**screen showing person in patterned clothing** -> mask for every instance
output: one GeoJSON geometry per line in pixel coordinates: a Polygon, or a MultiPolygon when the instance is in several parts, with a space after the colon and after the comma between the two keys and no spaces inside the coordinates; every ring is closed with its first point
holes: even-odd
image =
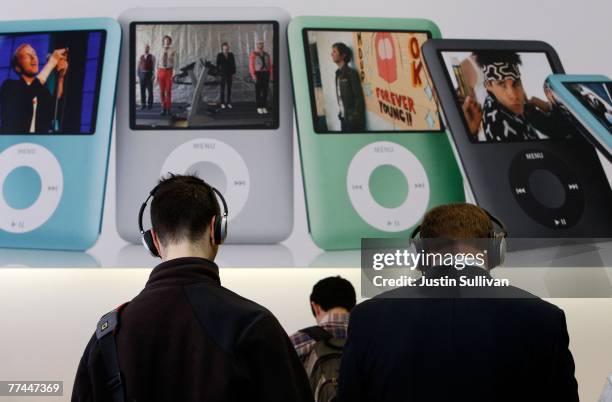
{"type": "Polygon", "coordinates": [[[481,50],[473,52],[458,52],[454,51],[442,52],[448,74],[456,90],[457,102],[463,113],[470,138],[474,142],[509,142],[567,138],[574,135],[576,129],[567,119],[545,84],[546,77],[553,72],[545,52],[517,52],[505,50],[481,50]]]}

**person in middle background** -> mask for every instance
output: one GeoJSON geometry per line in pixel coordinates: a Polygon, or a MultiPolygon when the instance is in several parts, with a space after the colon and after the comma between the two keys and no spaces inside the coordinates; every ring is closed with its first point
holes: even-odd
{"type": "Polygon", "coordinates": [[[220,105],[224,110],[225,108],[232,109],[231,100],[232,84],[233,76],[236,72],[236,67],[234,55],[230,50],[229,44],[225,42],[221,45],[222,51],[217,54],[216,63],[217,68],[219,71],[221,80],[220,85],[220,105]],[[227,89],[227,96],[226,93],[226,87],[227,89]]]}
{"type": "Polygon", "coordinates": [[[174,67],[177,61],[176,51],[172,45],[172,39],[169,35],[165,35],[162,40],[162,49],[157,61],[157,78],[159,85],[160,91],[161,105],[162,109],[160,113],[162,115],[171,115],[172,99],[172,80],[174,67]]]}
{"type": "MultiPolygon", "coordinates": [[[[312,313],[315,318],[318,327],[327,332],[334,337],[340,339],[346,339],[349,315],[356,303],[356,296],[355,289],[349,281],[339,276],[323,278],[315,284],[310,295],[310,305],[312,313]]],[[[291,340],[301,361],[306,362],[317,341],[309,334],[315,326],[300,330],[291,336],[291,340]]]]}
{"type": "Polygon", "coordinates": [[[268,88],[270,79],[273,75],[272,57],[264,49],[264,40],[258,40],[256,50],[252,52],[249,57],[249,69],[251,76],[255,83],[255,93],[257,109],[257,114],[267,114],[268,112],[267,108],[268,88]]]}
{"type": "Polygon", "coordinates": [[[350,312],[356,304],[356,296],[355,289],[349,281],[339,276],[323,278],[314,285],[310,298],[310,305],[312,313],[316,320],[317,325],[300,330],[290,337],[291,341],[305,369],[308,376],[312,392],[316,402],[325,401],[333,401],[336,396],[339,373],[344,343],[347,337],[347,330],[350,312]]]}

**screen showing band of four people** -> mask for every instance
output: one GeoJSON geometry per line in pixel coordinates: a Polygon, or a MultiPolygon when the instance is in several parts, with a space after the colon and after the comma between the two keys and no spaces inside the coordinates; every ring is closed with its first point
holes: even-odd
{"type": "Polygon", "coordinates": [[[278,127],[278,36],[278,23],[261,21],[235,22],[199,22],[195,23],[173,22],[156,23],[152,22],[136,22],[131,24],[131,57],[132,63],[131,86],[131,125],[133,129],[221,129],[225,128],[248,129],[269,129],[278,127]]]}
{"type": "Polygon", "coordinates": [[[425,66],[420,46],[429,38],[428,33],[401,31],[386,32],[376,31],[326,30],[305,29],[303,33],[305,46],[312,107],[314,128],[317,133],[339,133],[441,131],[441,125],[439,112],[432,83],[425,66]]]}
{"type": "Polygon", "coordinates": [[[475,143],[531,141],[568,138],[578,134],[563,106],[556,102],[551,91],[546,84],[546,79],[553,71],[547,55],[541,52],[518,52],[507,50],[480,50],[476,51],[442,51],[441,53],[450,81],[453,86],[458,108],[462,111],[469,139],[475,143]]]}
{"type": "Polygon", "coordinates": [[[42,32],[28,33],[0,34],[0,134],[93,134],[95,130],[99,92],[106,33],[102,31],[66,31],[48,33],[42,32]]]}

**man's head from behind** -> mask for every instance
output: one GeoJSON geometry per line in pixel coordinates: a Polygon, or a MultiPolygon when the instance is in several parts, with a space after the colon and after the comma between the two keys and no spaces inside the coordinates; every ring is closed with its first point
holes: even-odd
{"type": "Polygon", "coordinates": [[[162,259],[167,260],[180,257],[201,257],[213,260],[216,255],[218,248],[214,238],[214,227],[216,219],[220,212],[220,207],[212,187],[194,175],[171,175],[161,180],[155,192],[151,205],[151,219],[153,239],[162,259]]]}
{"type": "Polygon", "coordinates": [[[490,243],[490,239],[493,232],[493,223],[488,213],[484,209],[472,204],[459,203],[437,206],[426,213],[420,226],[419,236],[426,252],[431,253],[482,253],[490,243]]]}
{"type": "Polygon", "coordinates": [[[310,297],[311,310],[317,321],[318,324],[327,313],[334,312],[347,313],[352,310],[356,303],[356,296],[355,289],[349,281],[339,276],[325,278],[316,283],[313,288],[310,297]]]}
{"type": "Polygon", "coordinates": [[[475,53],[475,60],[482,70],[484,77],[484,86],[496,99],[500,103],[515,114],[520,115],[524,114],[524,108],[526,101],[526,96],[524,88],[522,84],[520,69],[519,67],[522,63],[520,55],[515,52],[499,50],[489,50],[487,51],[480,51],[475,53]]]}
{"type": "Polygon", "coordinates": [[[460,239],[481,238],[488,237],[492,229],[492,223],[487,213],[481,208],[472,204],[462,203],[441,205],[433,208],[426,213],[421,223],[420,234],[422,238],[445,238],[460,239]]]}

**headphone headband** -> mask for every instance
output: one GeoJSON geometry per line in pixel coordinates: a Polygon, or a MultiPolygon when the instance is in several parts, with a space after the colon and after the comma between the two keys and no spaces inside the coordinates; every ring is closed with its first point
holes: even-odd
{"type": "Polygon", "coordinates": [[[138,220],[139,230],[141,234],[144,234],[143,219],[144,212],[149,201],[154,195],[157,191],[160,185],[161,184],[157,184],[149,193],[148,197],[145,200],[141,206],[140,211],[139,209],[138,220]]]}
{"type": "Polygon", "coordinates": [[[223,216],[226,217],[228,216],[228,207],[225,199],[219,190],[218,190],[214,187],[210,186],[210,187],[214,193],[216,193],[219,198],[220,199],[223,206],[223,216]]]}
{"type": "Polygon", "coordinates": [[[493,229],[493,232],[498,234],[499,235],[503,235],[503,237],[507,237],[507,231],[506,227],[502,221],[494,215],[483,209],[483,210],[488,216],[490,220],[498,226],[501,230],[500,232],[495,232],[493,229]]]}
{"type": "MultiPolygon", "coordinates": [[[[488,217],[491,222],[498,226],[502,230],[496,233],[493,227],[489,237],[493,237],[496,235],[503,235],[503,237],[507,237],[507,230],[503,222],[498,218],[484,209],[485,208],[480,207],[482,210],[488,217]]],[[[421,224],[418,224],[413,230],[410,237],[411,240],[415,239],[420,233],[421,228],[421,224]]]]}

